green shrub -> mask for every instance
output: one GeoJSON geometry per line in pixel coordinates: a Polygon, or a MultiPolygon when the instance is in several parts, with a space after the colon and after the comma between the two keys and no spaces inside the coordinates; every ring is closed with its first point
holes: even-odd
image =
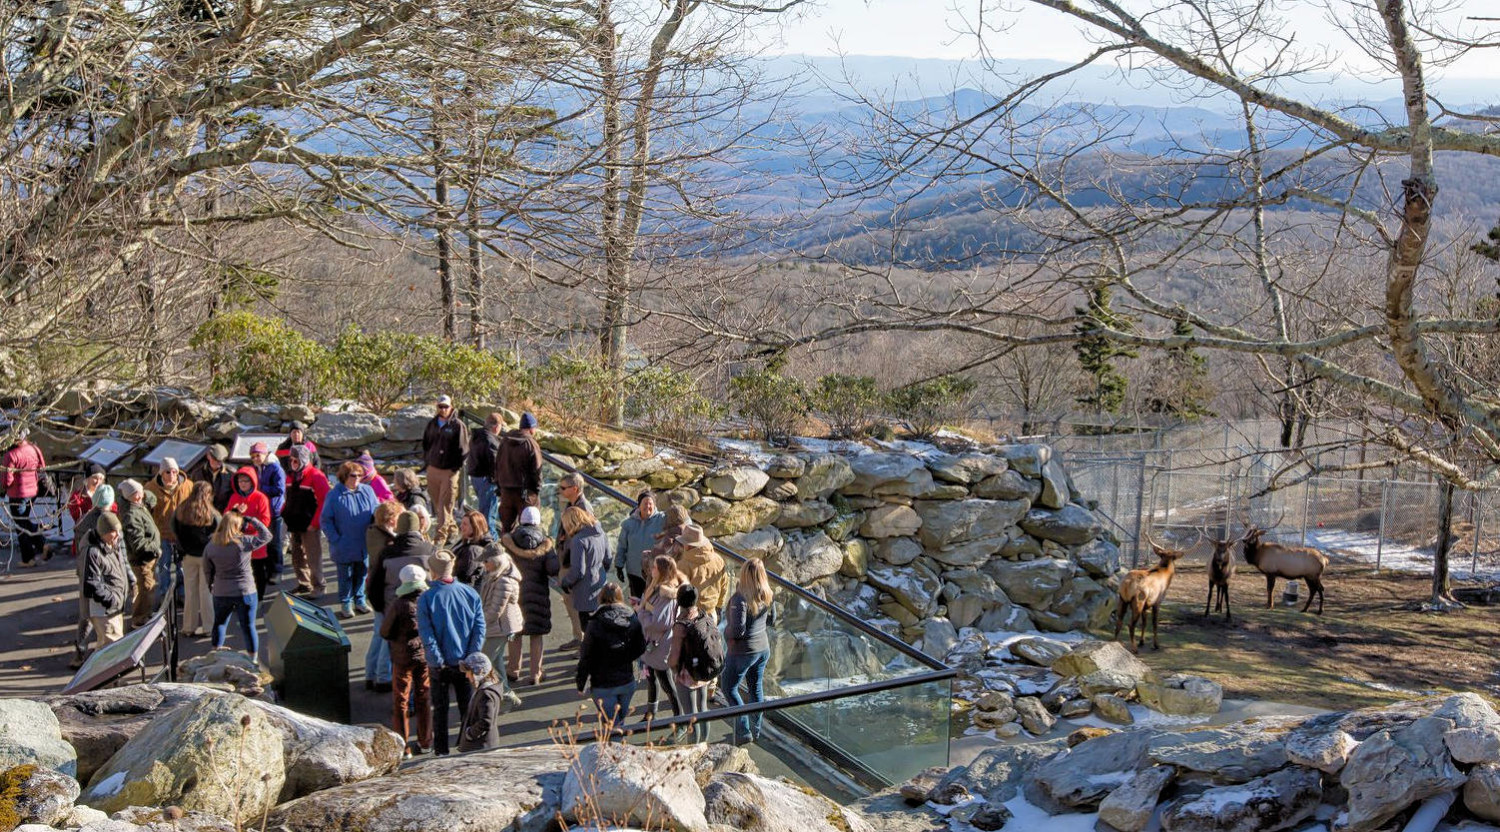
{"type": "Polygon", "coordinates": [[[609,370],[596,355],[578,350],[551,354],[545,362],[532,368],[530,374],[530,388],[533,395],[548,406],[563,432],[578,431],[590,423],[599,421],[604,414],[609,401],[613,378],[609,370]]]}
{"type": "Polygon", "coordinates": [[[698,380],[690,374],[663,366],[648,366],[627,378],[626,415],[647,431],[669,439],[681,441],[700,437],[709,430],[714,420],[722,416],[724,407],[703,395],[699,387],[698,380]]]}
{"type": "Polygon", "coordinates": [[[774,443],[787,441],[809,411],[809,396],[805,386],[798,380],[781,375],[774,366],[737,375],[730,382],[730,395],[736,410],[765,441],[774,443]]]}
{"type": "Polygon", "coordinates": [[[942,426],[959,423],[967,416],[972,395],[977,385],[973,379],[957,375],[945,375],[892,390],[888,397],[892,411],[907,424],[911,434],[919,438],[932,437],[942,426]]]}
{"type": "Polygon", "coordinates": [[[833,436],[837,438],[854,438],[869,434],[879,424],[886,401],[873,377],[830,374],[820,378],[812,394],[812,406],[827,418],[833,436]]]}
{"type": "Polygon", "coordinates": [[[422,378],[423,340],[420,336],[404,333],[378,332],[366,333],[351,323],[339,336],[332,347],[332,361],[341,395],[361,402],[377,410],[384,410],[412,396],[422,378]]]}
{"type": "Polygon", "coordinates": [[[526,396],[527,382],[524,368],[509,355],[498,354],[466,344],[452,343],[433,337],[424,337],[420,349],[418,375],[424,392],[430,396],[445,393],[452,395],[462,407],[475,403],[506,404],[526,396]]]}
{"type": "Polygon", "coordinates": [[[337,385],[330,350],[291,329],[283,320],[259,316],[247,311],[237,311],[215,317],[200,325],[189,345],[203,353],[211,376],[211,388],[215,393],[243,395],[256,398],[292,399],[299,402],[320,403],[330,398],[337,385]]]}

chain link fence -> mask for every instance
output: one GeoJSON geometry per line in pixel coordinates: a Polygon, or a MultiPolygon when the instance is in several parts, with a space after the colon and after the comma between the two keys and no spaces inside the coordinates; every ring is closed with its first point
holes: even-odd
{"type": "MultiPolygon", "coordinates": [[[[1227,537],[1241,533],[1247,520],[1272,530],[1271,536],[1284,542],[1315,546],[1337,557],[1383,569],[1419,572],[1430,571],[1438,533],[1440,485],[1434,481],[1382,477],[1374,473],[1316,477],[1267,491],[1273,472],[1279,469],[1280,453],[1227,444],[1222,446],[1101,451],[1085,443],[1055,443],[1081,496],[1096,501],[1107,526],[1122,540],[1125,553],[1136,567],[1149,560],[1146,536],[1196,547],[1201,536],[1227,537]]],[[[1450,567],[1455,577],[1500,578],[1500,496],[1490,492],[1455,492],[1450,567]]]]}

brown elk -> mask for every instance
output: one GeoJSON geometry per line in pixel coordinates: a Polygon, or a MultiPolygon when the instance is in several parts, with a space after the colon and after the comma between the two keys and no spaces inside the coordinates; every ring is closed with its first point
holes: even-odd
{"type": "Polygon", "coordinates": [[[1175,572],[1176,561],[1183,556],[1184,551],[1164,548],[1148,538],[1151,548],[1159,559],[1158,565],[1145,569],[1130,570],[1122,580],[1119,589],[1119,600],[1114,637],[1117,641],[1128,607],[1132,617],[1129,626],[1129,644],[1136,653],[1144,644],[1147,612],[1151,614],[1153,649],[1160,649],[1158,634],[1159,608],[1165,597],[1175,572]],[[1140,640],[1137,644],[1135,631],[1138,622],[1141,626],[1140,640]]]}
{"type": "Polygon", "coordinates": [[[1324,591],[1321,577],[1329,562],[1325,554],[1311,547],[1289,545],[1261,540],[1268,530],[1250,526],[1243,540],[1243,552],[1246,561],[1267,577],[1267,609],[1274,608],[1273,597],[1274,585],[1277,578],[1304,580],[1308,587],[1308,600],[1301,611],[1308,612],[1315,594],[1319,604],[1319,615],[1323,613],[1324,591]]]}
{"type": "Polygon", "coordinates": [[[1212,544],[1213,550],[1208,572],[1208,596],[1205,604],[1204,617],[1209,616],[1211,606],[1213,612],[1224,611],[1226,621],[1232,621],[1229,586],[1236,569],[1236,563],[1233,557],[1233,548],[1243,542],[1244,538],[1236,538],[1220,539],[1209,535],[1205,532],[1203,536],[1212,544]]]}

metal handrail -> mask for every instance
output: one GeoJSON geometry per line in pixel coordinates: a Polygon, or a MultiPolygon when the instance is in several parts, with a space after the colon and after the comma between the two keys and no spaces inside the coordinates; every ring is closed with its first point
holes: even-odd
{"type": "MultiPolygon", "coordinates": [[[[785,590],[807,602],[824,610],[850,625],[862,633],[882,642],[908,657],[916,660],[934,670],[947,670],[947,666],[939,660],[854,616],[842,608],[808,591],[767,568],[769,579],[785,590]]],[[[635,501],[617,490],[547,452],[543,452],[543,457],[546,462],[564,470],[581,476],[597,490],[626,505],[634,505],[635,501]]],[[[711,541],[716,550],[740,562],[747,560],[746,556],[716,541],[711,541]]]]}

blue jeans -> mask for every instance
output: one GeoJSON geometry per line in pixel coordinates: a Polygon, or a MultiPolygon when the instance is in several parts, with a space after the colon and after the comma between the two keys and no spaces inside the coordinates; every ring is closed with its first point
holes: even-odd
{"type": "Polygon", "coordinates": [[[498,497],[491,478],[485,477],[470,477],[470,482],[473,488],[477,510],[484,516],[490,527],[492,538],[498,540],[501,534],[497,529],[498,521],[498,497]]]}
{"type": "Polygon", "coordinates": [[[372,618],[373,635],[365,657],[365,679],[380,683],[391,683],[393,675],[393,668],[390,653],[389,642],[379,635],[383,620],[383,613],[374,611],[372,618]]]}
{"type": "MultiPolygon", "coordinates": [[[[368,566],[364,560],[347,563],[336,563],[336,570],[339,602],[343,608],[349,608],[355,605],[366,603],[365,592],[365,582],[368,566]]],[[[377,637],[376,641],[384,641],[377,637]]]]}
{"type": "Polygon", "coordinates": [[[280,515],[275,515],[269,525],[272,536],[268,549],[268,556],[270,560],[271,575],[273,582],[278,578],[284,563],[286,528],[285,524],[280,515]]]}
{"type": "Polygon", "coordinates": [[[629,712],[630,704],[638,684],[633,680],[625,685],[604,688],[596,687],[592,688],[592,695],[599,712],[601,724],[607,720],[617,725],[623,724],[629,712]]]}
{"type": "MultiPolygon", "coordinates": [[[[763,678],[769,655],[769,650],[746,654],[733,654],[726,656],[724,668],[721,675],[720,686],[727,702],[731,706],[764,701],[763,678]],[[739,689],[742,682],[746,685],[749,697],[742,697],[739,689]]],[[[738,716],[735,726],[735,742],[758,740],[761,731],[762,714],[738,716]]]]}
{"type": "Polygon", "coordinates": [[[258,597],[254,593],[241,596],[213,596],[214,617],[213,634],[213,645],[216,649],[224,645],[227,635],[227,626],[231,615],[237,616],[248,652],[251,656],[258,656],[258,637],[254,622],[258,604],[258,597]]]}

